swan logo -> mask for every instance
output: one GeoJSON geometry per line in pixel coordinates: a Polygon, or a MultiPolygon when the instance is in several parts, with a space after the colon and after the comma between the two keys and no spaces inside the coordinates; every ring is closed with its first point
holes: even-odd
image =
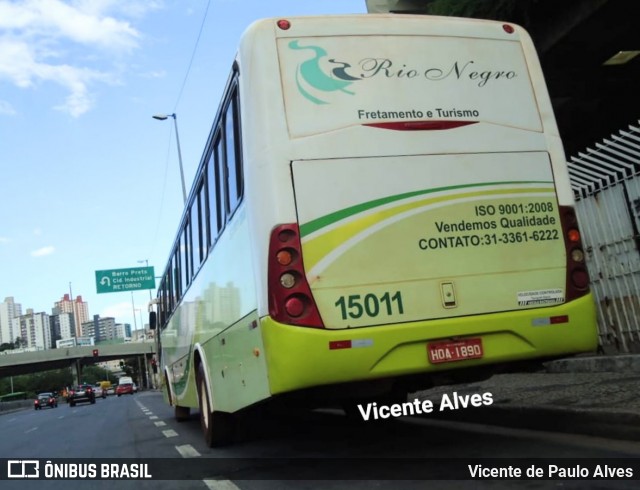
{"type": "Polygon", "coordinates": [[[332,59],[328,59],[329,63],[337,65],[330,70],[330,74],[325,73],[320,66],[320,60],[327,55],[327,51],[318,46],[301,46],[297,40],[289,42],[289,48],[296,50],[309,50],[314,56],[299,64],[296,71],[296,84],[299,91],[305,98],[314,103],[320,105],[330,103],[326,100],[322,100],[324,96],[329,93],[339,91],[351,95],[356,95],[353,91],[347,89],[353,82],[361,80],[361,78],[352,76],[347,73],[347,69],[351,68],[350,64],[332,59]],[[311,94],[312,91],[317,95],[311,94]]]}

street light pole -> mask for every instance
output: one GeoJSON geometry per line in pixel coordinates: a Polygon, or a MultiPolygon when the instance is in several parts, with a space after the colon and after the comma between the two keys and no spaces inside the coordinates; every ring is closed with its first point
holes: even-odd
{"type": "Polygon", "coordinates": [[[134,325],[134,331],[137,331],[136,316],[136,310],[135,306],[134,297],[133,291],[131,291],[132,308],[134,325]]]}
{"type": "Polygon", "coordinates": [[[170,114],[158,114],[151,116],[157,120],[165,120],[169,118],[169,117],[173,118],[177,144],[177,149],[179,161],[180,170],[182,187],[183,200],[186,205],[186,190],[184,174],[180,143],[177,122],[177,117],[175,113],[170,114]]]}
{"type": "MultiPolygon", "coordinates": [[[[148,267],[148,259],[141,259],[143,260],[138,260],[137,263],[142,264],[143,262],[145,263],[145,267],[148,267]]],[[[152,293],[150,288],[149,291],[149,297],[150,303],[152,300],[152,293]]],[[[154,277],[154,281],[155,283],[155,279],[154,277]]]]}

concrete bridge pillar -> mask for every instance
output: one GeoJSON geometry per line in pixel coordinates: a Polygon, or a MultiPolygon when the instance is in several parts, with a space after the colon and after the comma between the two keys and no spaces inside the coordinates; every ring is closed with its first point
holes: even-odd
{"type": "Polygon", "coordinates": [[[81,359],[75,359],[71,364],[70,369],[71,367],[72,376],[75,385],[77,385],[81,384],[81,378],[82,366],[80,360],[81,359]]]}

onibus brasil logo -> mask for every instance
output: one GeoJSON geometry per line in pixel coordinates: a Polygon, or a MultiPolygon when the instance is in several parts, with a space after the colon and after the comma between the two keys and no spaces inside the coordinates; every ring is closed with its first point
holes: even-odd
{"type": "Polygon", "coordinates": [[[298,40],[290,41],[288,46],[292,49],[297,50],[307,50],[313,52],[313,58],[306,60],[298,65],[296,73],[296,84],[299,92],[306,98],[317,105],[330,103],[312,94],[308,91],[313,88],[317,91],[327,93],[339,91],[351,95],[355,95],[354,92],[346,89],[355,81],[361,80],[361,78],[352,76],[347,73],[347,69],[351,68],[350,64],[332,59],[328,59],[329,62],[336,66],[330,70],[330,74],[325,73],[320,65],[320,60],[327,55],[326,50],[318,46],[300,46],[298,40]]]}

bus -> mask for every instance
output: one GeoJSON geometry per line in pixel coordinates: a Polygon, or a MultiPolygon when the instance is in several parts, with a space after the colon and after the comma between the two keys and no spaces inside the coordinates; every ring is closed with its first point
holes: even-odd
{"type": "Polygon", "coordinates": [[[520,369],[532,362],[595,350],[597,343],[596,317],[563,149],[539,61],[529,35],[518,25],[484,20],[388,14],[267,19],[254,22],[243,34],[159,287],[150,321],[159,328],[159,371],[166,397],[179,421],[197,408],[208,446],[232,443],[234,425],[245,410],[272,399],[300,398],[321,404],[333,401],[406,399],[406,394],[438,383],[487,378],[493,372],[520,369]]]}

